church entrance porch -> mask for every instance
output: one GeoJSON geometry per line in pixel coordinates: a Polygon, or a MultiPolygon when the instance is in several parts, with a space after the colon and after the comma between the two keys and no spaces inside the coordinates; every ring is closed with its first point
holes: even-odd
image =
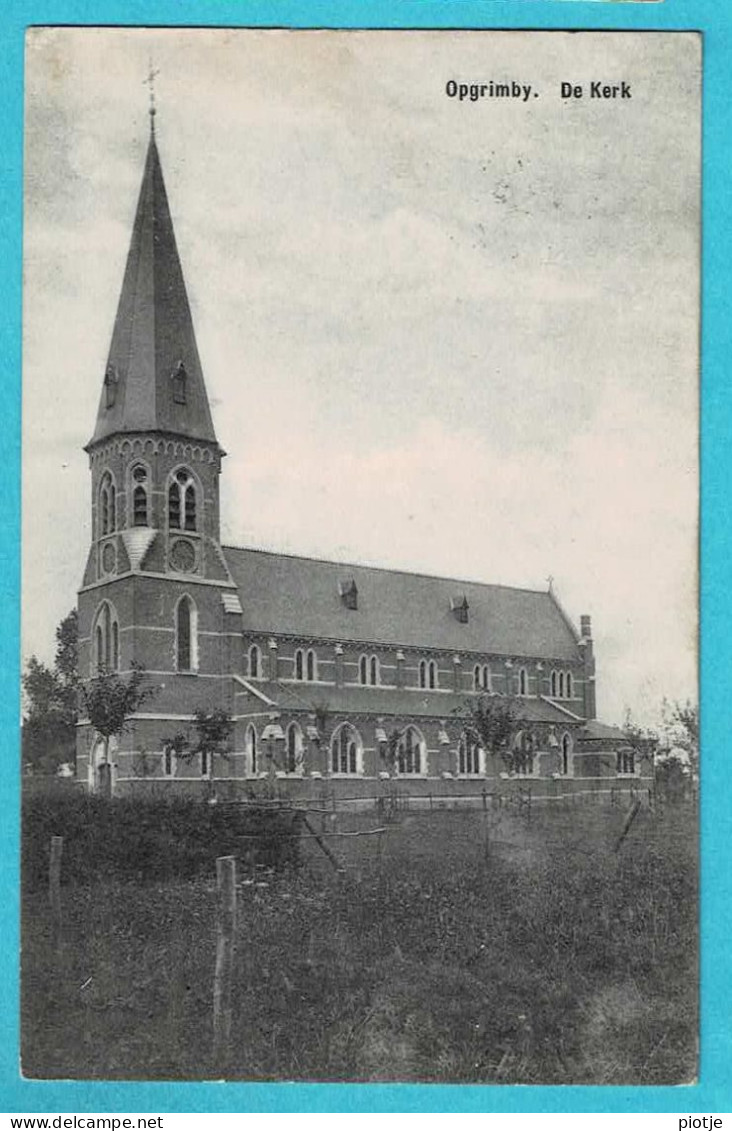
{"type": "Polygon", "coordinates": [[[89,764],[89,790],[93,794],[110,800],[114,794],[114,782],[116,766],[110,761],[110,757],[113,752],[113,740],[109,740],[109,748],[104,739],[100,738],[94,744],[89,764]]]}

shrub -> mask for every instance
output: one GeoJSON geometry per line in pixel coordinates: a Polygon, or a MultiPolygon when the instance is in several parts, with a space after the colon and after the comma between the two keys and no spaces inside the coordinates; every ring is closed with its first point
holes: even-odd
{"type": "Polygon", "coordinates": [[[31,891],[47,883],[50,838],[55,834],[64,837],[62,876],[64,882],[84,884],[103,879],[140,882],[191,879],[211,871],[216,856],[234,855],[277,870],[300,863],[297,830],[290,813],[229,805],[209,805],[198,801],[105,799],[82,794],[24,796],[22,806],[22,881],[31,891]]]}

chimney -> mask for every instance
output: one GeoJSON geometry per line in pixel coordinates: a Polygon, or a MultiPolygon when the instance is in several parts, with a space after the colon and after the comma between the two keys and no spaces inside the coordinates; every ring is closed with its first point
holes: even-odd
{"type": "Polygon", "coordinates": [[[592,636],[591,617],[586,614],[580,617],[581,638],[580,643],[583,653],[582,659],[583,665],[584,691],[584,713],[587,720],[596,718],[595,660],[592,636]]]}

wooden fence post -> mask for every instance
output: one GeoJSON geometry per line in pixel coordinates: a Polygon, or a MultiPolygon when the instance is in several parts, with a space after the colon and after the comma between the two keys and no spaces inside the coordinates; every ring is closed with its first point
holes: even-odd
{"type": "Polygon", "coordinates": [[[345,872],[346,869],[329,848],[324,839],[318,834],[308,818],[306,812],[302,813],[301,822],[315,840],[319,847],[329,860],[336,871],[340,873],[345,872]]]}
{"type": "Polygon", "coordinates": [[[641,807],[641,801],[636,798],[633,801],[624,821],[622,829],[615,846],[615,852],[619,850],[629,831],[631,826],[636,818],[641,807]]]}
{"type": "Polygon", "coordinates": [[[62,909],[60,881],[61,877],[61,865],[63,846],[63,836],[52,836],[50,846],[49,873],[49,894],[52,916],[54,944],[58,948],[61,942],[62,926],[62,909]]]}
{"type": "Polygon", "coordinates": [[[225,856],[216,859],[217,883],[217,935],[213,998],[213,1054],[216,1067],[226,1068],[228,1064],[231,1037],[233,962],[236,924],[236,862],[234,856],[225,856]]]}

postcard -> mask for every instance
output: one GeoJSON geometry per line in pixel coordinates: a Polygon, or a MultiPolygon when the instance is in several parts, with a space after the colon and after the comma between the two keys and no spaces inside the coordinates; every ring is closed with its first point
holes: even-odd
{"type": "Polygon", "coordinates": [[[31,1080],[279,1081],[603,1085],[691,1084],[698,1078],[698,504],[702,36],[692,31],[296,30],[34,27],[26,35],[23,376],[22,1075],[31,1080]]]}

